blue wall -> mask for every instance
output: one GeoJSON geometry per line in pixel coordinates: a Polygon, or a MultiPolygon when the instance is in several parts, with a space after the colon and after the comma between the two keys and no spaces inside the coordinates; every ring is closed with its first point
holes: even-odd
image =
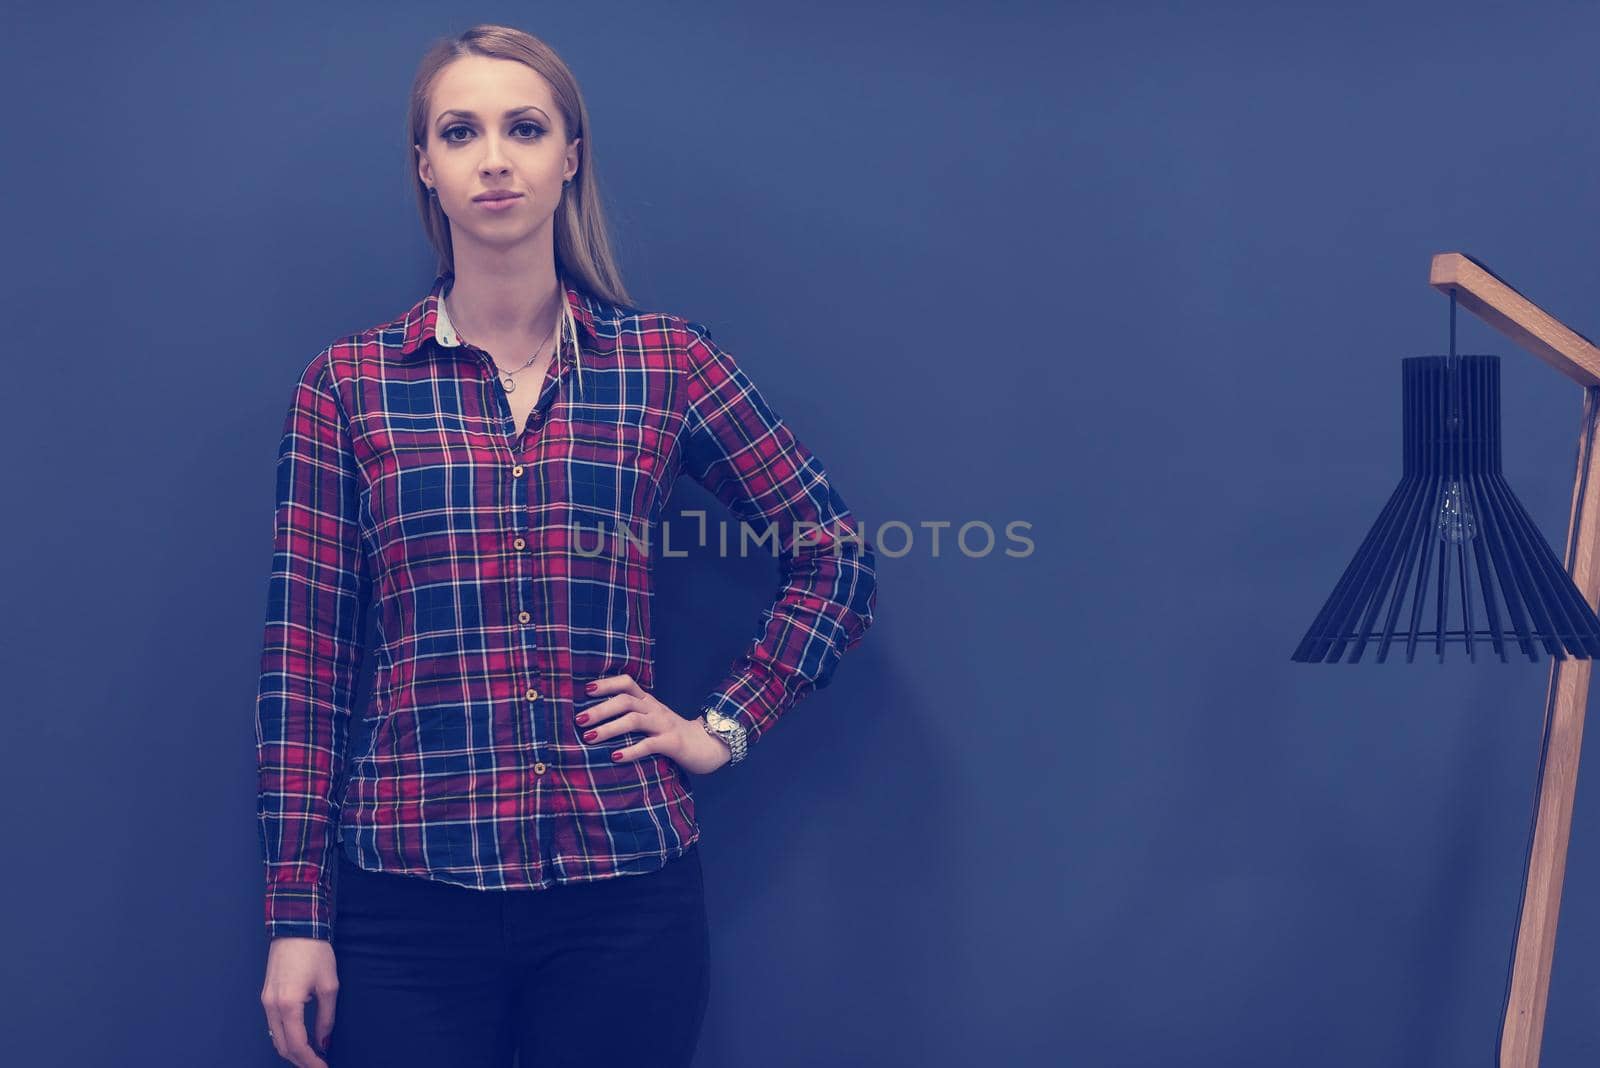
{"type": "MultiPolygon", "coordinates": [[[[501,20],[546,36],[578,73],[628,281],[640,302],[706,322],[829,467],[858,515],[919,527],[909,553],[881,555],[880,621],[828,690],[806,699],[737,772],[699,781],[716,972],[699,1065],[1021,1065],[1392,1068],[1492,1063],[1534,784],[1547,664],[1307,666],[1288,657],[1400,475],[1400,358],[1445,351],[1448,302],[1425,284],[1434,251],[1468,251],[1578,330],[1600,337],[1594,4],[711,4],[591,4],[35,7],[3,35],[8,123],[6,654],[11,1046],[26,1064],[276,1064],[257,1004],[264,957],[254,815],[253,696],[269,549],[273,453],[293,376],[328,339],[393,317],[426,289],[433,268],[404,185],[403,102],[416,59],[432,36],[501,20]],[[952,546],[954,525],[1029,521],[1032,555],[967,557],[952,546]],[[923,524],[948,520],[937,556],[923,524]]],[[[1460,350],[1502,353],[1507,478],[1559,550],[1567,517],[1581,390],[1465,315],[1460,350]]],[[[671,559],[658,570],[659,693],[691,702],[745,640],[773,580],[760,562],[671,559]]],[[[1543,1055],[1546,1068],[1592,1064],[1600,1052],[1600,757],[1580,788],[1543,1055]]],[[[685,478],[671,508],[718,507],[685,478]]]]}

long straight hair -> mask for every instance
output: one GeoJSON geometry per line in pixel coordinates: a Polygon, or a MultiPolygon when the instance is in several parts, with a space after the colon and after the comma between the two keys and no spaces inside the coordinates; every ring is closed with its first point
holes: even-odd
{"type": "MultiPolygon", "coordinates": [[[[437,273],[454,272],[453,250],[448,219],[418,174],[415,149],[427,147],[427,126],[432,92],[442,69],[461,57],[476,55],[522,62],[549,82],[568,142],[580,137],[577,170],[572,184],[564,189],[553,217],[553,246],[557,273],[602,300],[627,307],[634,305],[624,285],[612,251],[593,161],[593,138],[584,99],[572,71],[548,44],[523,30],[493,24],[479,24],[458,35],[437,40],[423,55],[414,77],[409,106],[409,139],[406,163],[426,235],[437,253],[437,273]]],[[[568,308],[563,331],[573,329],[568,308]]],[[[574,332],[572,350],[575,357],[578,349],[574,332]]]]}

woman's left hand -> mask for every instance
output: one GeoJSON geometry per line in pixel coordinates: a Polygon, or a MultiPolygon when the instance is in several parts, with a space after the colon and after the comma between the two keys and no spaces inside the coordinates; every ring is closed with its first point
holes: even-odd
{"type": "Polygon", "coordinates": [[[652,753],[668,756],[692,774],[705,774],[718,769],[731,760],[731,752],[727,745],[707,732],[697,719],[686,719],[644,690],[627,673],[595,679],[587,695],[608,698],[581,711],[577,729],[586,744],[597,744],[628,731],[644,732],[647,737],[633,744],[616,749],[611,756],[616,763],[633,760],[652,753]]]}

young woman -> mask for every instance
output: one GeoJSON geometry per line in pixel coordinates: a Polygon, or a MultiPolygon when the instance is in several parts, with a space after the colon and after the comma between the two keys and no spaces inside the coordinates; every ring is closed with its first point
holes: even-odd
{"type": "Polygon", "coordinates": [[[571,71],[543,42],[518,30],[482,25],[430,49],[417,71],[410,111],[415,191],[440,267],[430,291],[396,319],[332,342],[307,364],[294,387],[277,463],[275,537],[256,717],[269,953],[262,1000],[275,1049],[295,1065],[480,1066],[609,1064],[687,1065],[709,997],[707,919],[689,778],[737,761],[799,698],[823,685],[872,621],[876,598],[874,552],[824,470],[701,323],[631,307],[608,246],[591,156],[588,115],[571,71]],[[653,696],[650,559],[663,506],[680,471],[707,487],[742,521],[726,541],[775,553],[783,583],[750,642],[690,717],[653,696]],[[370,602],[377,615],[376,674],[361,744],[350,745],[352,701],[370,602]]]}

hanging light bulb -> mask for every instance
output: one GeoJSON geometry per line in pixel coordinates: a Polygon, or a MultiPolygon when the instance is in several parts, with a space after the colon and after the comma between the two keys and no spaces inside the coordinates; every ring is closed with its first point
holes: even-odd
{"type": "Polygon", "coordinates": [[[1446,484],[1437,520],[1439,537],[1447,543],[1458,543],[1476,537],[1476,523],[1471,509],[1466,502],[1460,480],[1451,480],[1446,484]]]}

